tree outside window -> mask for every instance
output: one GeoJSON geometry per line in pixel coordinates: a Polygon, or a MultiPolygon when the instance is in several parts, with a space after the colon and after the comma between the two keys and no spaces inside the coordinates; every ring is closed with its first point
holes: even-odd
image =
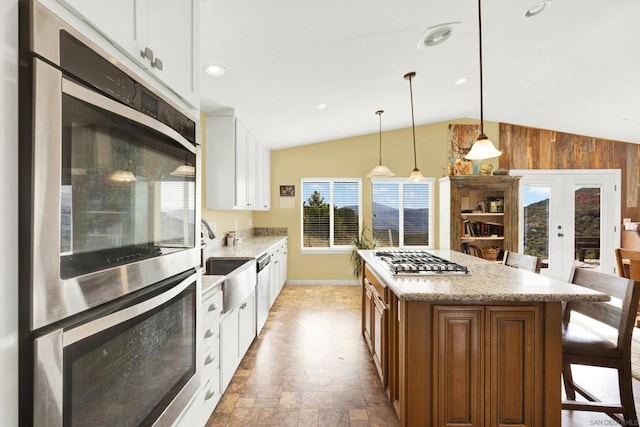
{"type": "Polygon", "coordinates": [[[361,220],[361,181],[357,179],[316,179],[302,181],[302,223],[303,228],[302,239],[302,248],[322,248],[349,247],[354,239],[359,236],[361,220]]]}

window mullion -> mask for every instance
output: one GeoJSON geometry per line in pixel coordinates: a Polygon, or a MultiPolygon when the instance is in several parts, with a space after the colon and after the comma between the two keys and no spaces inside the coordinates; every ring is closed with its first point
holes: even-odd
{"type": "Polygon", "coordinates": [[[399,247],[404,247],[404,188],[403,183],[398,183],[398,187],[399,203],[398,202],[399,210],[399,247]]]}
{"type": "Polygon", "coordinates": [[[329,199],[330,197],[329,204],[329,247],[332,248],[334,247],[334,181],[330,179],[329,185],[330,183],[329,199]]]}

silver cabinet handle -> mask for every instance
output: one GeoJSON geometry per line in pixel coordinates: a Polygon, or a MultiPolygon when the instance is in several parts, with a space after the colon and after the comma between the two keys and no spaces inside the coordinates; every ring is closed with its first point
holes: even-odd
{"type": "Polygon", "coordinates": [[[162,71],[163,69],[163,63],[161,59],[159,58],[154,59],[156,60],[151,60],[151,65],[152,67],[158,69],[156,70],[162,71]]]}
{"type": "Polygon", "coordinates": [[[209,400],[210,399],[216,394],[216,390],[214,388],[210,388],[207,391],[206,395],[205,393],[205,400],[209,400]]]}
{"type": "Polygon", "coordinates": [[[247,305],[247,303],[243,303],[239,308],[241,309],[245,309],[247,305]]]}
{"type": "Polygon", "coordinates": [[[145,47],[144,50],[141,50],[140,54],[142,58],[145,58],[151,61],[153,65],[154,58],[154,54],[152,50],[148,47],[145,47]]]}
{"type": "Polygon", "coordinates": [[[206,359],[205,360],[205,365],[211,364],[215,359],[212,355],[208,355],[206,359]]]}
{"type": "Polygon", "coordinates": [[[215,311],[218,307],[219,306],[215,303],[213,303],[209,305],[208,310],[210,312],[211,312],[215,311]]]}
{"type": "Polygon", "coordinates": [[[214,335],[214,331],[213,330],[209,328],[205,333],[204,338],[209,338],[214,335]]]}

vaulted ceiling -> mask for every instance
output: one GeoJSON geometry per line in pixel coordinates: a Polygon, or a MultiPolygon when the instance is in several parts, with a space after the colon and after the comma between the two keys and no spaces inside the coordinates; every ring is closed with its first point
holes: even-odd
{"type": "MultiPolygon", "coordinates": [[[[271,149],[280,148],[378,132],[376,110],[383,109],[383,131],[411,126],[409,84],[402,76],[411,70],[417,73],[413,83],[416,125],[467,117],[480,118],[478,32],[478,4],[476,0],[316,0],[201,0],[201,67],[214,62],[226,66],[226,74],[218,78],[201,74],[202,109],[207,113],[231,108],[254,136],[271,149]],[[423,34],[444,23],[453,29],[448,39],[436,46],[417,48],[423,34]],[[455,86],[454,81],[466,76],[468,83],[455,86]],[[322,111],[315,107],[323,102],[328,106],[322,111]]],[[[551,0],[545,10],[533,17],[522,16],[541,2],[537,0],[483,0],[482,9],[485,120],[512,123],[640,144],[640,31],[640,2],[636,0],[551,0]]]]}

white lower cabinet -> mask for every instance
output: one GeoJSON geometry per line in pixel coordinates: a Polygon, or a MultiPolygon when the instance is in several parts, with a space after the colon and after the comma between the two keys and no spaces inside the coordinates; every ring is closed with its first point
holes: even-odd
{"type": "Polygon", "coordinates": [[[243,302],[239,307],[235,308],[229,313],[225,315],[220,324],[220,390],[222,394],[229,384],[234,374],[246,352],[256,336],[255,309],[255,289],[243,302]]]}
{"type": "Polygon", "coordinates": [[[270,303],[272,306],[287,280],[287,239],[285,239],[269,251],[271,258],[270,281],[270,303]]]}
{"type": "Polygon", "coordinates": [[[196,396],[178,424],[183,427],[204,426],[221,398],[220,379],[220,324],[222,305],[222,293],[219,285],[210,292],[206,292],[203,296],[200,313],[201,325],[198,329],[199,338],[198,347],[198,368],[200,372],[201,386],[196,396]]]}

